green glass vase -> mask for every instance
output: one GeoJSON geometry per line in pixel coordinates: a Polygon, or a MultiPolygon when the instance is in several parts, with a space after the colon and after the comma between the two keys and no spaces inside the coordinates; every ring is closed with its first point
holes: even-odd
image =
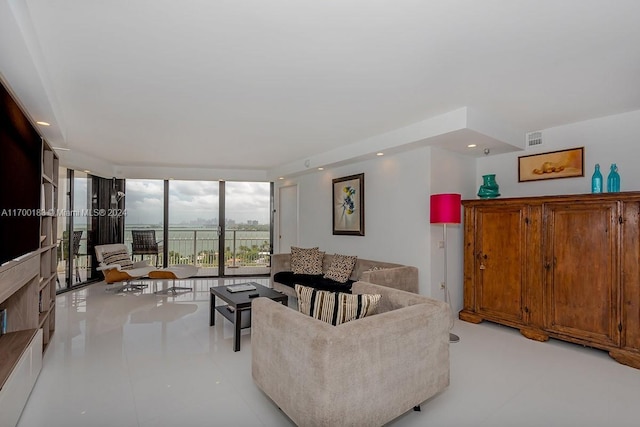
{"type": "Polygon", "coordinates": [[[499,186],[496,181],[495,174],[482,175],[483,180],[483,184],[481,185],[477,194],[481,198],[494,198],[500,196],[499,190],[499,186]]]}

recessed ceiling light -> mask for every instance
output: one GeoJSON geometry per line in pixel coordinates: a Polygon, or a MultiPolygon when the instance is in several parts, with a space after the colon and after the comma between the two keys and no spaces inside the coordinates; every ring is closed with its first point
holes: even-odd
{"type": "Polygon", "coordinates": [[[378,156],[382,156],[385,154],[383,152],[379,152],[375,154],[378,156]]]}
{"type": "Polygon", "coordinates": [[[89,170],[83,170],[83,172],[88,174],[92,172],[89,170]]]}
{"type": "Polygon", "coordinates": [[[36,122],[38,125],[45,126],[50,126],[50,123],[42,121],[38,121],[36,122]]]}
{"type": "Polygon", "coordinates": [[[322,167],[318,167],[319,172],[320,171],[324,170],[324,168],[322,167]]]}
{"type": "Polygon", "coordinates": [[[281,180],[284,180],[284,177],[280,177],[277,179],[281,180]]]}
{"type": "Polygon", "coordinates": [[[467,147],[469,148],[473,148],[477,147],[477,144],[468,144],[467,147]]]}

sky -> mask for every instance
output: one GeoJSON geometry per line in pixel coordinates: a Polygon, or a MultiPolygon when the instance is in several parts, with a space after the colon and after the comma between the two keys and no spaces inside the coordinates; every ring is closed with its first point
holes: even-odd
{"type": "MultiPolygon", "coordinates": [[[[218,204],[219,182],[215,181],[190,181],[170,180],[169,185],[169,223],[175,225],[186,224],[199,218],[211,221],[218,218],[218,204]]],[[[227,219],[233,219],[237,223],[245,223],[250,220],[257,220],[261,224],[268,224],[270,219],[270,184],[262,182],[229,182],[225,182],[226,192],[225,202],[227,219]]],[[[133,224],[162,224],[163,206],[164,180],[146,180],[126,179],[125,206],[127,210],[126,223],[133,224]]]]}

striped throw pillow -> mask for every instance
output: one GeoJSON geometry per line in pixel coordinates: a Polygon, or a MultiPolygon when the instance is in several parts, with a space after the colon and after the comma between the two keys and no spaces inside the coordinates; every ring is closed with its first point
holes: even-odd
{"type": "Polygon", "coordinates": [[[340,292],[336,293],[332,292],[319,290],[301,285],[296,284],[295,288],[298,300],[298,310],[302,313],[331,324],[336,325],[348,322],[352,320],[364,318],[374,312],[381,298],[381,294],[348,294],[340,292]]]}
{"type": "Polygon", "coordinates": [[[133,264],[126,250],[122,249],[111,252],[107,252],[103,253],[103,263],[107,265],[118,264],[120,265],[122,270],[127,270],[133,268],[133,264]]]}

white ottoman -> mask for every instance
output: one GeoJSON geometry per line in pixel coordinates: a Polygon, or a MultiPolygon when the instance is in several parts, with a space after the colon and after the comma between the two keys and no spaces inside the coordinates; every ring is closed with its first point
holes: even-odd
{"type": "Polygon", "coordinates": [[[176,295],[178,290],[188,291],[192,290],[192,287],[183,287],[175,286],[175,281],[189,278],[194,276],[197,274],[198,268],[192,265],[173,265],[166,268],[149,272],[148,277],[152,279],[168,279],[172,280],[172,286],[164,290],[154,292],[157,294],[165,294],[172,293],[176,295]]]}

